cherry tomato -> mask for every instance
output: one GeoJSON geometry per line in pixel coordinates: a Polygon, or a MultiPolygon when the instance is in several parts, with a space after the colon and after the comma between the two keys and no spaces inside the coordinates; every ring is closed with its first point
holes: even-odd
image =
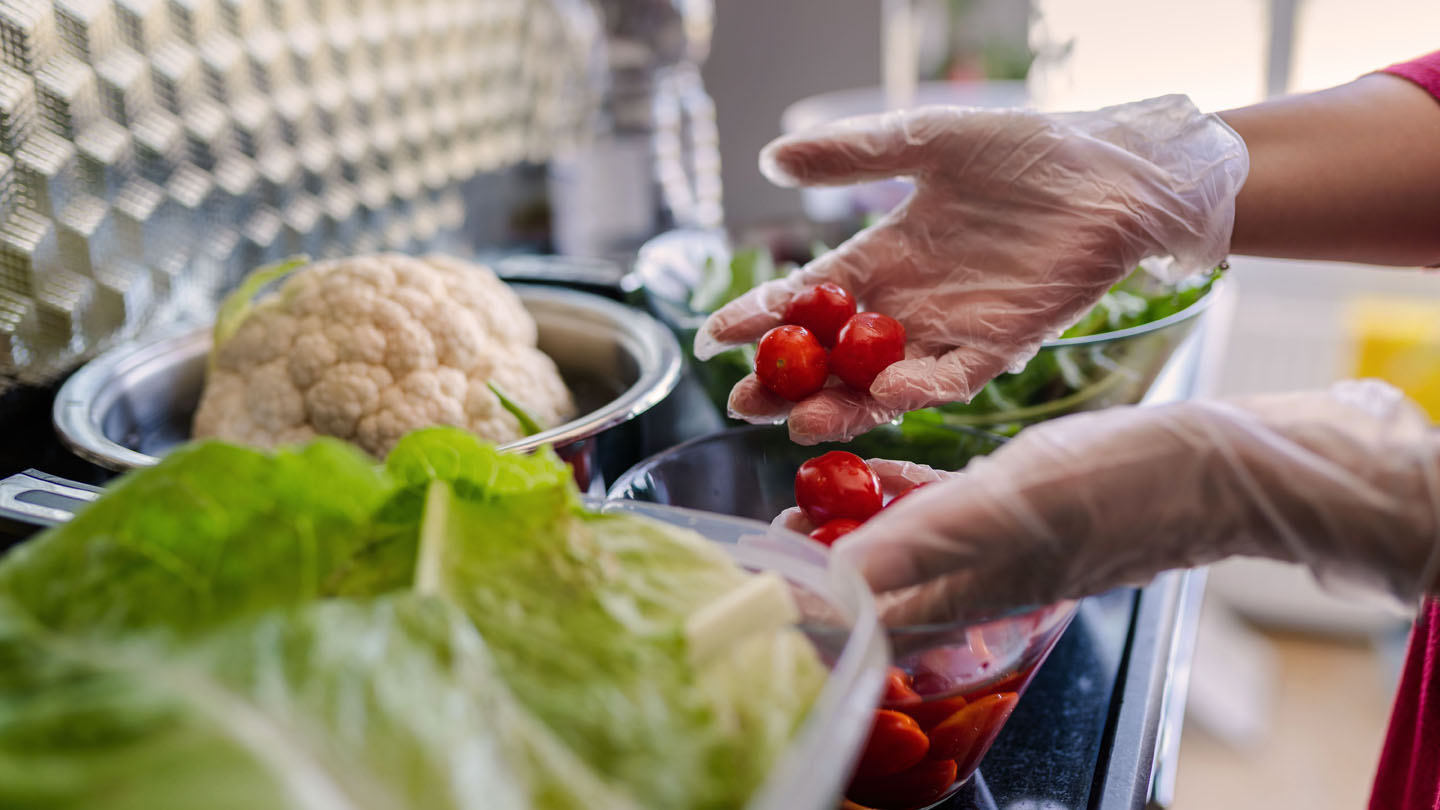
{"type": "Polygon", "coordinates": [[[844,451],[830,451],[818,457],[808,460],[801,465],[795,479],[795,497],[798,505],[814,525],[821,526],[833,520],[844,518],[862,522],[881,510],[883,495],[879,479],[861,457],[844,451]]]}
{"type": "Polygon", "coordinates": [[[905,771],[884,777],[854,780],[846,796],[851,800],[870,807],[904,809],[927,806],[945,796],[956,780],[958,769],[954,760],[928,759],[905,771]]]}
{"type": "Polygon", "coordinates": [[[925,482],[914,486],[898,493],[886,504],[886,508],[893,505],[901,499],[913,493],[917,490],[934,482],[925,482]]]}
{"type": "Polygon", "coordinates": [[[1006,692],[984,696],[976,700],[932,728],[929,733],[931,744],[929,754],[930,758],[954,760],[964,768],[973,769],[998,734],[1019,700],[1016,692],[1006,692]]]}
{"type": "Polygon", "coordinates": [[[924,759],[929,747],[928,739],[913,718],[897,711],[878,709],[875,714],[870,733],[856,769],[856,779],[871,779],[901,772],[913,767],[924,759]]]}
{"type": "Polygon", "coordinates": [[[912,689],[910,676],[897,667],[891,667],[888,673],[884,692],[882,698],[882,703],[887,706],[896,707],[903,712],[909,713],[906,709],[920,703],[923,699],[912,689]]]}
{"type": "Polygon", "coordinates": [[[857,312],[856,302],[847,291],[833,283],[824,283],[807,289],[792,298],[784,313],[784,322],[801,326],[811,331],[823,346],[834,346],[842,326],[857,312]]]}
{"type": "Polygon", "coordinates": [[[784,325],[770,330],[760,339],[755,362],[755,372],[760,381],[767,389],[790,401],[799,401],[821,389],[829,375],[826,351],[809,331],[800,326],[784,325]]]}
{"type": "Polygon", "coordinates": [[[862,312],[849,319],[842,328],[830,356],[830,370],[853,389],[866,392],[881,371],[904,358],[906,336],[903,326],[893,318],[876,312],[862,312]]]}
{"type": "Polygon", "coordinates": [[[948,698],[924,701],[918,704],[900,707],[900,710],[914,718],[923,730],[929,730],[965,707],[968,702],[962,697],[956,696],[948,698]]]}
{"type": "Polygon", "coordinates": [[[814,539],[828,546],[833,544],[836,540],[860,527],[861,523],[851,519],[842,518],[829,521],[812,531],[809,536],[814,539]]]}

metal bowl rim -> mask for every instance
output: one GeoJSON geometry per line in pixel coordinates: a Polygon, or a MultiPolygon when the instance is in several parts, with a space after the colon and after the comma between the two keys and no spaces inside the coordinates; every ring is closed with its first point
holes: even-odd
{"type": "MultiPolygon", "coordinates": [[[[567,304],[581,310],[600,314],[615,328],[616,334],[635,338],[643,349],[635,358],[641,370],[638,379],[603,407],[535,435],[499,445],[500,450],[526,452],[547,444],[561,447],[598,435],[653,408],[673,391],[679,380],[682,364],[681,349],[672,332],[650,315],[595,294],[541,285],[513,284],[528,309],[530,302],[567,304]]],[[[171,328],[148,340],[126,343],[106,351],[78,369],[60,386],[52,407],[52,421],[62,442],[80,457],[110,469],[123,470],[156,464],[159,458],[133,450],[107,437],[100,426],[101,405],[109,400],[108,393],[121,372],[175,352],[198,340],[208,344],[212,327],[190,324],[171,328]]]]}

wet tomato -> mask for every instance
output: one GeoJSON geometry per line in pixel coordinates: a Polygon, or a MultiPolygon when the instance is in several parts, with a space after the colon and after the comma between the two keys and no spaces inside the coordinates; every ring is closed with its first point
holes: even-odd
{"type": "Polygon", "coordinates": [[[862,392],[867,391],[881,371],[904,358],[906,336],[903,326],[896,320],[880,313],[862,312],[849,319],[841,329],[829,359],[831,371],[852,388],[862,392]]]}
{"type": "Polygon", "coordinates": [[[870,733],[856,769],[856,779],[872,779],[902,772],[915,766],[925,758],[929,747],[928,739],[914,719],[905,714],[893,710],[879,709],[875,713],[870,733]]]}
{"type": "Polygon", "coordinates": [[[929,730],[931,745],[929,752],[930,758],[956,760],[962,767],[971,768],[977,765],[984,752],[997,735],[1018,702],[1018,696],[1014,691],[982,696],[929,730]]]}
{"type": "Polygon", "coordinates": [[[770,330],[760,340],[756,354],[755,372],[761,383],[772,392],[790,401],[798,401],[820,390],[829,376],[826,350],[809,331],[800,326],[784,325],[770,330]]]}
{"type": "Polygon", "coordinates": [[[910,676],[897,667],[891,667],[888,673],[882,700],[884,706],[897,707],[902,711],[920,703],[922,699],[913,689],[910,676]]]}
{"type": "Polygon", "coordinates": [[[901,707],[900,710],[914,718],[923,730],[927,731],[958,712],[966,706],[968,702],[962,697],[957,696],[935,700],[930,700],[914,705],[901,707]]]}
{"type": "Polygon", "coordinates": [[[829,521],[815,529],[808,535],[812,538],[829,546],[841,537],[853,531],[862,525],[859,521],[843,518],[829,521]]]}
{"type": "Polygon", "coordinates": [[[823,346],[834,346],[840,330],[858,310],[852,295],[834,283],[825,283],[806,289],[791,299],[784,313],[784,323],[802,326],[812,332],[823,346]]]}
{"type": "Polygon", "coordinates": [[[928,759],[905,771],[882,777],[870,779],[855,779],[846,794],[850,800],[869,807],[906,809],[926,806],[945,796],[955,781],[959,770],[953,760],[928,759]]]}
{"type": "Polygon", "coordinates": [[[884,497],[878,477],[860,457],[844,451],[831,451],[808,460],[801,465],[795,479],[795,497],[798,505],[814,525],[821,526],[831,521],[842,518],[863,522],[881,509],[884,497]]]}

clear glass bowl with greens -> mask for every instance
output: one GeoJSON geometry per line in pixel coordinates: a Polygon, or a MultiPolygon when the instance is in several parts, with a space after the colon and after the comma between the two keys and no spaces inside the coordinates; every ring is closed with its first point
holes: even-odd
{"type": "MultiPolygon", "coordinates": [[[[1166,284],[1138,269],[1112,288],[1090,312],[1058,338],[1047,342],[1021,372],[999,376],[967,403],[955,403],[910,414],[902,421],[916,432],[938,425],[978,427],[1008,435],[1029,424],[1074,412],[1139,402],[1215,297],[1223,270],[1219,268],[1177,284],[1166,284]]],[[[677,334],[686,354],[707,314],[759,283],[778,277],[826,249],[824,241],[836,241],[844,234],[820,233],[799,226],[758,230],[744,234],[734,241],[721,231],[676,230],[655,237],[640,250],[630,281],[648,307],[677,334]]],[[[690,358],[691,369],[723,413],[730,388],[753,368],[754,348],[748,345],[703,362],[690,358]]]]}

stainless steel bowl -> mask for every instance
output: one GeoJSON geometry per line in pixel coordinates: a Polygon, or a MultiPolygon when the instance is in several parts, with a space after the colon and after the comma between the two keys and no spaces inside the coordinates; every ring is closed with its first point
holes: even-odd
{"type": "MultiPolygon", "coordinates": [[[[672,333],[650,316],[597,295],[552,287],[514,285],[523,302],[538,324],[539,348],[555,360],[583,415],[536,435],[502,445],[502,449],[521,452],[549,444],[576,466],[583,487],[597,484],[594,437],[647,411],[666,397],[676,385],[681,371],[681,351],[672,333]]],[[[192,327],[146,342],[125,345],[105,353],[83,366],[60,387],[53,408],[53,421],[60,437],[75,453],[110,470],[123,470],[154,464],[166,451],[189,438],[191,424],[202,390],[212,331],[208,327],[192,327]]]]}

